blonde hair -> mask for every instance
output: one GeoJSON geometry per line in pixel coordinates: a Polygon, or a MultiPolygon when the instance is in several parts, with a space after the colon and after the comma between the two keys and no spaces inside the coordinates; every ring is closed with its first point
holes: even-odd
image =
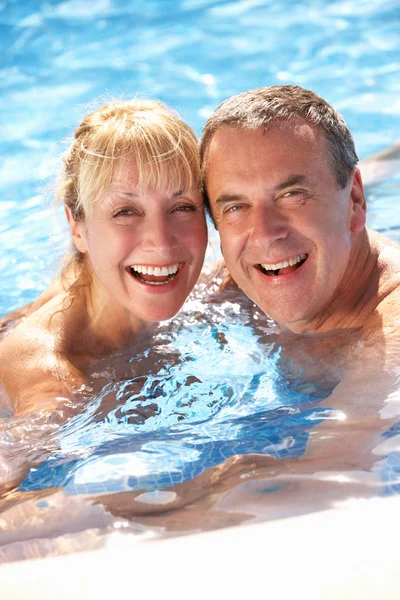
{"type": "MultiPolygon", "coordinates": [[[[138,187],[143,188],[185,190],[194,187],[201,188],[201,177],[199,161],[198,142],[192,129],[180,119],[178,115],[158,101],[152,100],[134,99],[125,101],[119,100],[112,101],[86,116],[75,132],[73,143],[63,158],[63,165],[54,202],[62,203],[71,210],[74,221],[84,221],[91,213],[95,202],[108,188],[111,182],[116,159],[134,160],[138,174],[138,187]]],[[[74,250],[63,271],[71,279],[80,279],[85,256],[74,250]]],[[[68,286],[69,290],[73,289],[73,284],[68,286]]]]}
{"type": "Polygon", "coordinates": [[[134,99],[127,101],[113,101],[86,116],[75,132],[73,143],[63,158],[64,164],[57,193],[56,200],[69,207],[75,220],[83,220],[91,214],[93,203],[110,185],[116,160],[121,158],[134,160],[139,174],[138,186],[144,188],[188,189],[195,185],[200,186],[200,171],[197,139],[190,127],[181,120],[178,116],[159,101],[134,99]]]}

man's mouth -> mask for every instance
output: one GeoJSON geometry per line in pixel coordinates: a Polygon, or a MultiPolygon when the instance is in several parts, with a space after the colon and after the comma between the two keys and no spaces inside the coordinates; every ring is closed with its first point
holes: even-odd
{"type": "Polygon", "coordinates": [[[179,269],[179,263],[170,265],[160,266],[132,265],[127,268],[128,272],[136,279],[143,283],[154,286],[165,285],[172,281],[177,276],[179,269]]]}
{"type": "Polygon", "coordinates": [[[278,263],[264,263],[257,266],[261,272],[269,276],[277,276],[287,274],[292,272],[298,269],[308,258],[308,254],[304,253],[299,255],[278,263]]]}

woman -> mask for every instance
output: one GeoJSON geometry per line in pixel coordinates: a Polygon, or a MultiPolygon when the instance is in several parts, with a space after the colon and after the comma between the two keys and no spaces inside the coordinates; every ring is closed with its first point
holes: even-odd
{"type": "Polygon", "coordinates": [[[200,175],[196,137],[188,126],[159,102],[133,100],[110,103],[88,115],[77,129],[73,143],[65,157],[57,198],[64,206],[74,246],[72,257],[63,273],[64,288],[35,310],[6,336],[0,345],[0,402],[14,414],[51,413],[61,404],[71,399],[87,381],[88,369],[101,358],[132,344],[157,321],[169,319],[177,313],[196,283],[202,267],[207,241],[207,231],[200,189],[200,175]]]}

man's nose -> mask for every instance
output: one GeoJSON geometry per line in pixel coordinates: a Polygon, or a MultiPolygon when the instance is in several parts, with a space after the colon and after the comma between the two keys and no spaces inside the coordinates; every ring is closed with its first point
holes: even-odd
{"type": "Polygon", "coordinates": [[[289,227],[287,218],[278,207],[272,206],[267,206],[263,205],[253,211],[252,220],[252,225],[251,238],[252,242],[263,246],[272,244],[276,241],[285,239],[288,235],[289,231],[289,227]]]}

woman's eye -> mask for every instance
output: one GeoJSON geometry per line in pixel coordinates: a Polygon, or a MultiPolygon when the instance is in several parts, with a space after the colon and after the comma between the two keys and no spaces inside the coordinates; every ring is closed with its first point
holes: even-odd
{"type": "Polygon", "coordinates": [[[114,218],[125,216],[130,216],[134,214],[134,213],[133,209],[129,208],[124,208],[116,211],[113,215],[114,218]]]}
{"type": "Polygon", "coordinates": [[[181,212],[193,212],[197,210],[197,207],[193,205],[186,204],[184,205],[180,205],[174,208],[174,211],[181,212]]]}

